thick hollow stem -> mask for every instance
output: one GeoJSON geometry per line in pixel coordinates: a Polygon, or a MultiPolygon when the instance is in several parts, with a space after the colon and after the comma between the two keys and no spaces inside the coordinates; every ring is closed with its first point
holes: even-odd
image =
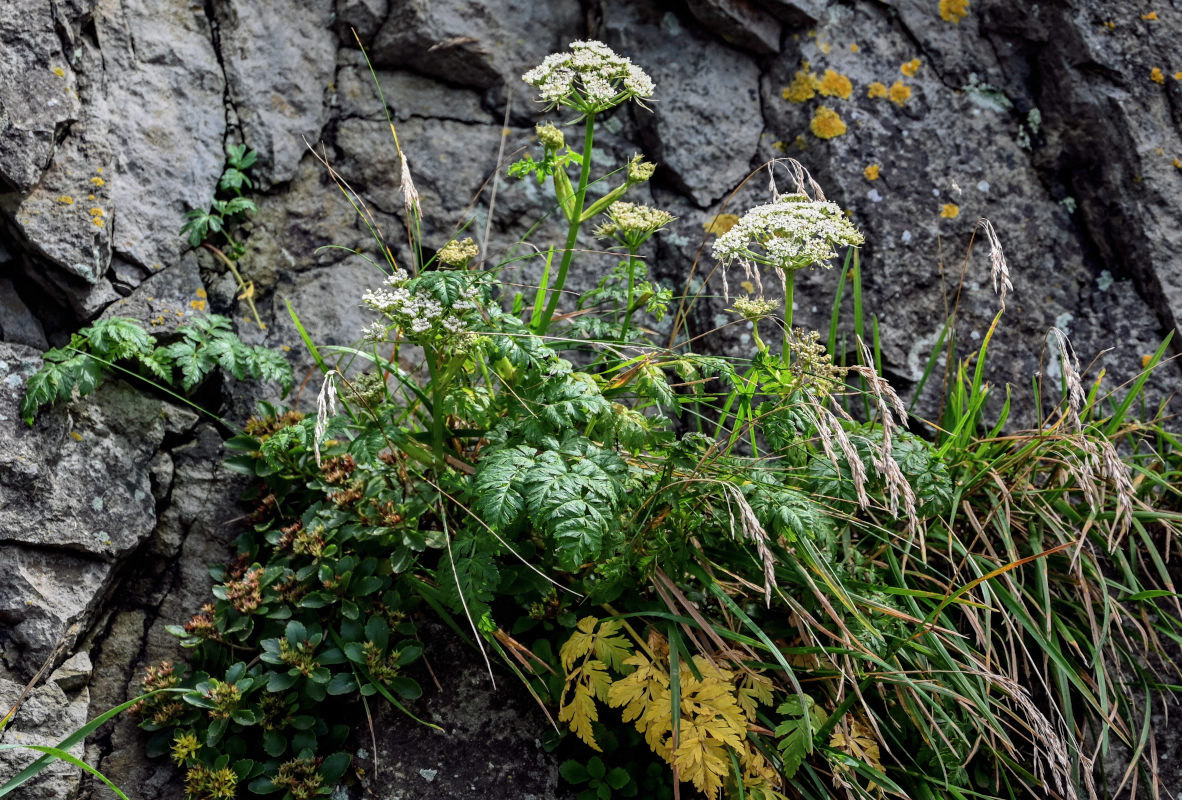
{"type": "Polygon", "coordinates": [[[628,261],[628,290],[624,316],[620,334],[621,340],[626,340],[626,336],[634,310],[635,273],[637,262],[635,256],[636,248],[630,246],[628,261]]]}
{"type": "Polygon", "coordinates": [[[574,208],[570,218],[570,224],[558,275],[550,292],[545,310],[537,325],[536,334],[544,335],[556,310],[559,303],[573,256],[579,230],[590,175],[591,159],[593,144],[594,114],[587,114],[585,124],[585,132],[581,171],[574,201],[574,208]]]}

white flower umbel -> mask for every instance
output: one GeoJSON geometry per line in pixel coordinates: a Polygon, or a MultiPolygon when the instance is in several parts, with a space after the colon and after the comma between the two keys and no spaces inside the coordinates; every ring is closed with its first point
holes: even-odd
{"type": "Polygon", "coordinates": [[[540,100],[550,109],[565,106],[587,114],[596,114],[631,99],[643,104],[640,100],[653,96],[654,85],[650,77],[627,58],[621,56],[599,41],[575,41],[570,44],[571,52],[550,54],[540,65],[523,74],[523,80],[539,90],[540,100]]]}
{"type": "Polygon", "coordinates": [[[724,293],[726,293],[725,268],[737,262],[743,266],[746,276],[761,286],[758,267],[771,267],[783,281],[786,274],[818,264],[823,265],[837,255],[837,247],[862,245],[863,237],[847,218],[840,207],[831,202],[812,200],[807,194],[786,194],[774,202],[752,208],[732,228],[717,239],[711,252],[724,266],[724,293]]]}

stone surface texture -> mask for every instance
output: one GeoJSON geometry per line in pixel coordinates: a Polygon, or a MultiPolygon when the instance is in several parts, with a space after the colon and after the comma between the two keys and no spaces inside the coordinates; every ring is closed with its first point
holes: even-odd
{"type": "MultiPolygon", "coordinates": [[[[519,75],[574,39],[601,38],[651,73],[658,88],[649,109],[621,108],[604,121],[595,168],[607,171],[639,152],[662,166],[632,198],[672,210],[679,218],[645,255],[662,282],[703,290],[691,323],[714,350],[749,356],[752,335],[725,310],[705,228],[718,213],[738,213],[794,186],[785,157],[797,159],[867,235],[861,258],[866,309],[878,317],[885,372],[908,398],[951,312],[961,356],[981,344],[999,307],[979,218],[993,220],[1015,283],[991,347],[988,380],[1024,388],[1038,371],[1056,376],[1044,341],[1051,325],[1068,333],[1091,378],[1113,388],[1137,374],[1145,357],[1182,321],[1182,14],[1176,7],[1083,1],[971,0],[964,15],[942,18],[937,0],[588,0],[306,0],[1,0],[0,10],[0,713],[8,709],[43,668],[0,741],[45,743],[136,693],[144,666],[179,653],[165,626],[186,620],[208,595],[207,563],[225,560],[243,485],[221,466],[223,429],[150,393],[113,380],[95,395],[44,411],[31,429],[18,420],[17,402],[41,352],[99,316],[134,316],[163,338],[192,316],[212,311],[233,317],[244,340],[287,349],[300,380],[310,368],[287,304],[320,344],[352,344],[367,320],[359,294],[380,282],[373,226],[401,260],[406,246],[400,163],[380,97],[387,103],[421,195],[426,244],[439,247],[464,223],[493,260],[532,254],[517,242],[550,208],[546,186],[506,179],[503,166],[532,145],[534,123],[570,117],[543,113],[519,75]],[[246,251],[239,264],[266,326],[255,325],[237,282],[213,254],[180,236],[186,210],[208,208],[231,145],[240,142],[260,152],[251,195],[260,208],[238,231],[246,251]],[[359,218],[320,159],[359,193],[366,217],[359,218]],[[812,74],[817,89],[786,91],[812,74]],[[377,81],[357,46],[366,44],[377,81]]],[[[441,735],[388,714],[372,789],[381,797],[555,798],[555,761],[534,745],[545,726],[526,698],[489,692],[478,657],[443,640],[426,657],[453,670],[458,694],[429,693],[418,710],[446,728],[441,735]]],[[[184,791],[167,763],[143,759],[141,733],[123,717],[77,751],[141,797],[180,800],[184,791]]],[[[826,327],[838,271],[814,270],[797,280],[795,320],[803,326],[826,327]]],[[[72,768],[57,767],[29,792],[49,800],[102,800],[114,796],[72,768]]],[[[234,426],[242,423],[266,388],[211,386],[209,398],[234,426]]],[[[1165,789],[1182,792],[1182,755],[1165,729],[1157,741],[1165,789]]],[[[593,287],[616,256],[582,254],[567,286],[578,292],[593,287]]],[[[1177,390],[1182,371],[1171,363],[1149,378],[1154,397],[1177,390]]],[[[541,261],[529,256],[504,274],[525,289],[538,277],[541,261]]],[[[563,231],[551,212],[532,235],[536,245],[560,244],[563,231]]],[[[0,780],[32,756],[0,752],[0,780]]],[[[1032,425],[1036,410],[1016,399],[1013,426],[1032,425]]],[[[916,409],[933,416],[939,399],[929,390],[916,409]]],[[[845,351],[854,353],[852,327],[844,326],[845,351]]]]}

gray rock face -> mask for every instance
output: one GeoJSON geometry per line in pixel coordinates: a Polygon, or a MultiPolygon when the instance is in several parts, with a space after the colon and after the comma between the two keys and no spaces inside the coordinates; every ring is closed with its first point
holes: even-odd
{"type": "MultiPolygon", "coordinates": [[[[87,723],[90,698],[86,685],[90,674],[90,665],[83,654],[53,673],[47,681],[26,694],[24,685],[0,678],[0,705],[7,710],[19,704],[11,725],[0,734],[0,744],[24,746],[56,746],[67,733],[87,723]]],[[[45,800],[66,800],[76,795],[81,782],[81,770],[63,761],[57,761],[20,788],[21,796],[41,798],[45,800]]],[[[0,750],[0,776],[8,777],[18,772],[42,755],[39,751],[22,749],[0,750]]],[[[70,754],[77,758],[84,756],[82,742],[69,749],[70,754]]]]}
{"type": "Polygon", "coordinates": [[[217,3],[222,59],[228,79],[231,101],[239,116],[242,136],[259,154],[262,166],[258,173],[273,184],[290,180],[306,150],[305,139],[314,146],[327,119],[325,97],[329,91],[335,65],[336,41],[329,25],[332,15],[332,0],[295,3],[284,10],[283,36],[275,36],[272,5],[266,0],[239,0],[217,3]]]}
{"type": "Polygon", "coordinates": [[[605,10],[605,28],[612,46],[627,54],[651,75],[658,88],[652,114],[638,109],[633,113],[642,129],[650,156],[662,165],[661,175],[702,207],[717,202],[749,173],[764,128],[757,89],[759,70],[753,59],[684,24],[675,14],[640,5],[620,2],[605,10]]]}
{"type": "Polygon", "coordinates": [[[0,71],[11,83],[0,98],[0,177],[21,192],[31,189],[49,163],[59,134],[80,115],[76,78],[71,63],[71,55],[63,50],[63,43],[55,30],[55,10],[49,0],[32,3],[6,3],[0,10],[0,71]]]}

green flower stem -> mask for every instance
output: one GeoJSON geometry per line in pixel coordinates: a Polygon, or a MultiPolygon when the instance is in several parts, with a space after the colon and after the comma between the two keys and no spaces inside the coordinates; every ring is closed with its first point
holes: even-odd
{"type": "Polygon", "coordinates": [[[620,335],[621,340],[626,342],[626,335],[628,331],[631,318],[635,310],[634,305],[635,273],[637,263],[635,258],[637,247],[630,246],[628,252],[628,290],[626,307],[620,335]]]}
{"type": "Polygon", "coordinates": [[[793,318],[794,288],[795,274],[795,270],[788,270],[785,277],[784,320],[785,324],[783,342],[783,352],[786,353],[788,349],[788,332],[792,330],[793,318]]]}
{"type": "Polygon", "coordinates": [[[579,230],[583,221],[582,216],[590,174],[594,126],[594,114],[587,114],[585,124],[585,134],[581,170],[568,232],[558,275],[550,293],[546,307],[535,331],[539,335],[545,334],[559,303],[573,256],[579,230]]]}
{"type": "Polygon", "coordinates": [[[442,469],[446,463],[444,449],[444,416],[442,411],[445,388],[443,378],[439,371],[438,354],[428,348],[426,355],[426,362],[428,367],[431,384],[432,399],[431,432],[432,449],[435,457],[435,464],[437,469],[442,469]]]}

